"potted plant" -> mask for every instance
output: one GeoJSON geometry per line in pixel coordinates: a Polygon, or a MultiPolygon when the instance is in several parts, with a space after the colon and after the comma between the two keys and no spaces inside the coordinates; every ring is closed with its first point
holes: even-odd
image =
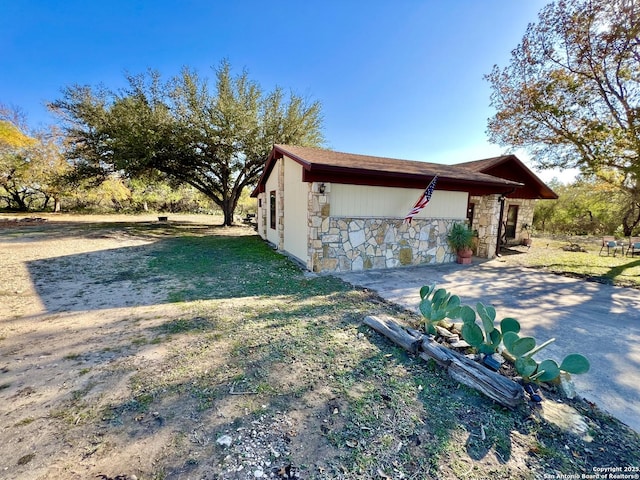
{"type": "Polygon", "coordinates": [[[468,228],[466,224],[459,223],[454,224],[449,233],[447,238],[449,243],[453,250],[455,250],[457,254],[457,263],[462,264],[471,264],[473,237],[473,231],[468,228]]]}
{"type": "Polygon", "coordinates": [[[522,230],[526,232],[527,236],[527,237],[522,239],[521,241],[524,246],[530,247],[532,243],[531,236],[531,234],[532,226],[526,223],[525,223],[521,226],[522,230]]]}
{"type": "Polygon", "coordinates": [[[472,248],[473,255],[478,255],[479,237],[479,233],[477,229],[474,229],[473,232],[471,250],[472,248]]]}

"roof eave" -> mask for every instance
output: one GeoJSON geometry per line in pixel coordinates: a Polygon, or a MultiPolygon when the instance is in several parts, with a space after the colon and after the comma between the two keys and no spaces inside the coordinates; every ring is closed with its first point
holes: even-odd
{"type": "MultiPolygon", "coordinates": [[[[415,173],[388,172],[380,173],[365,169],[339,167],[328,165],[311,164],[310,168],[303,170],[303,180],[307,182],[325,182],[382,186],[393,186],[407,188],[425,188],[436,173],[414,174],[415,173]]],[[[482,187],[500,194],[525,185],[521,183],[495,177],[495,180],[487,179],[480,180],[455,178],[444,174],[439,174],[437,189],[458,190],[462,187],[482,187]]]]}
{"type": "MultiPolygon", "coordinates": [[[[531,181],[537,185],[538,195],[533,199],[559,199],[558,195],[550,188],[528,167],[514,154],[509,154],[503,156],[495,157],[479,160],[459,163],[454,165],[470,170],[491,175],[490,170],[511,161],[517,163],[520,167],[527,175],[531,181]],[[484,166],[481,168],[469,168],[479,164],[484,166]]],[[[516,193],[512,196],[519,198],[516,193]]]]}

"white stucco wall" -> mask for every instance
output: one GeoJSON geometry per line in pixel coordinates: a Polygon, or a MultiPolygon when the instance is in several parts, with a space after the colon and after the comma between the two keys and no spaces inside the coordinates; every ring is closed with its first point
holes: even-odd
{"type": "Polygon", "coordinates": [[[284,194],[285,198],[284,221],[284,249],[290,254],[296,257],[305,264],[307,263],[308,247],[308,201],[309,183],[302,182],[302,168],[298,163],[284,156],[284,194]]]}
{"type": "MultiPolygon", "coordinates": [[[[331,215],[335,217],[388,217],[403,218],[410,210],[424,191],[420,189],[410,189],[390,187],[352,185],[332,183],[331,188],[331,215]]],[[[464,192],[438,191],[437,184],[429,203],[415,218],[466,219],[468,193],[464,192]]]]}

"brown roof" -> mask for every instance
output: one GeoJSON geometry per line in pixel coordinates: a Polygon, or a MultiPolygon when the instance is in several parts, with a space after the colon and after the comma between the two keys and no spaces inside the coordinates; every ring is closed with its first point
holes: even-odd
{"type": "Polygon", "coordinates": [[[424,188],[435,175],[439,175],[437,188],[441,190],[468,191],[473,194],[506,193],[524,186],[521,182],[511,179],[505,179],[453,165],[449,165],[339,152],[325,149],[285,145],[275,145],[267,161],[264,172],[253,195],[264,190],[264,183],[277,159],[285,155],[303,166],[303,181],[321,181],[339,183],[390,186],[410,188],[424,188]]]}
{"type": "Polygon", "coordinates": [[[512,158],[518,158],[513,155],[508,155],[504,156],[501,156],[478,160],[459,163],[455,165],[462,167],[472,171],[481,172],[494,166],[499,165],[512,158]]]}
{"type": "Polygon", "coordinates": [[[515,186],[513,182],[487,175],[480,172],[469,172],[456,167],[458,166],[415,161],[340,152],[319,148],[284,145],[274,145],[275,149],[285,154],[310,170],[325,170],[329,169],[356,170],[362,172],[373,172],[378,173],[382,172],[413,175],[426,175],[431,176],[438,174],[441,178],[446,178],[471,181],[481,181],[503,185],[515,186]]]}
{"type": "Polygon", "coordinates": [[[520,160],[514,155],[506,155],[502,156],[456,164],[455,167],[461,167],[469,171],[474,172],[482,173],[506,179],[517,180],[525,183],[524,187],[507,196],[519,198],[556,199],[559,197],[520,160]]]}

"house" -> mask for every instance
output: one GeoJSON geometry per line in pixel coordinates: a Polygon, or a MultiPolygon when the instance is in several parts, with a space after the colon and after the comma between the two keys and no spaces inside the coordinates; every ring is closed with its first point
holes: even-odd
{"type": "Polygon", "coordinates": [[[454,165],[446,165],[345,153],[323,149],[275,144],[266,163],[264,171],[252,195],[258,199],[257,228],[259,235],[281,251],[293,257],[313,272],[333,272],[388,268],[409,265],[452,262],[456,256],[445,240],[453,223],[466,222],[478,233],[477,256],[493,258],[499,250],[499,240],[517,242],[522,236],[522,224],[532,224],[534,203],[538,199],[553,199],[558,197],[516,157],[512,155],[454,165]],[[438,178],[435,190],[428,205],[408,224],[403,219],[436,174],[438,178]]]}

